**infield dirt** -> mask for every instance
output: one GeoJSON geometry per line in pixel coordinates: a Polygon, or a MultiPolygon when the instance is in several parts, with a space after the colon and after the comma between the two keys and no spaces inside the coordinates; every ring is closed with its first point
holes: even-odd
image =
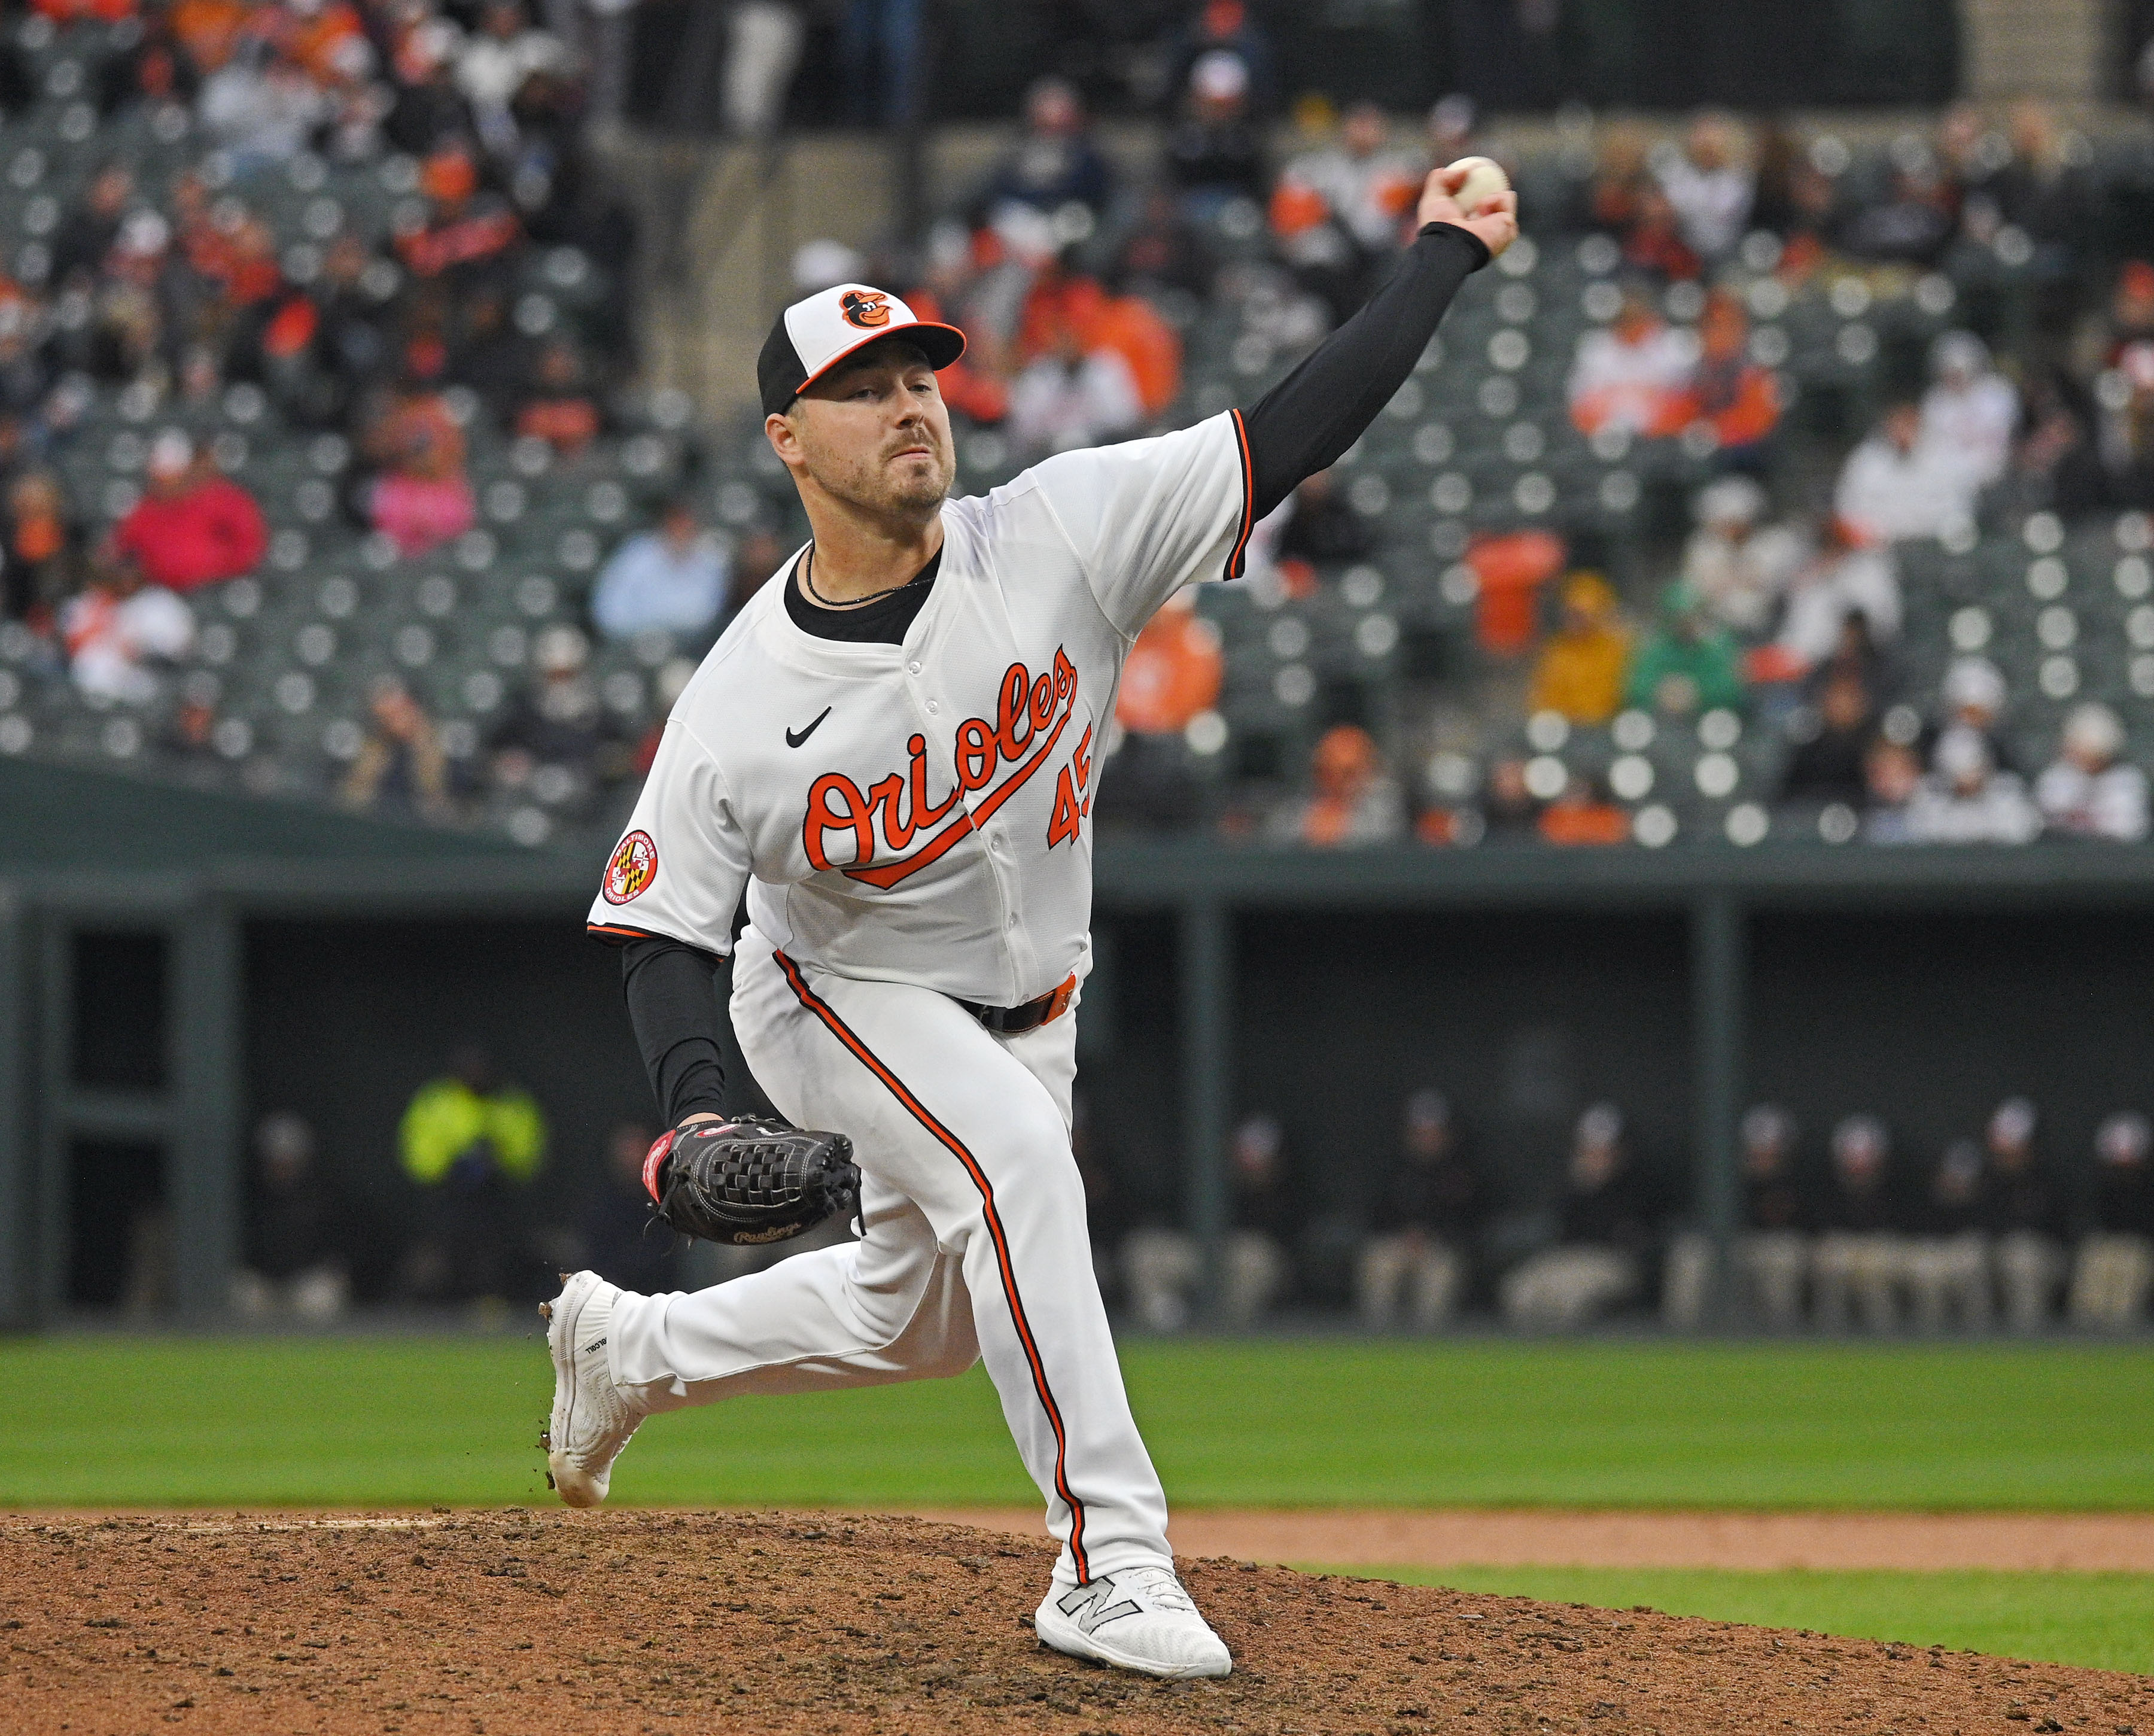
{"type": "Polygon", "coordinates": [[[581,1514],[508,1511],[432,1514],[0,1517],[0,1636],[8,1647],[0,1730],[404,1733],[879,1732],[961,1736],[990,1731],[1340,1733],[1813,1731],[2154,1733],[2154,1679],[1703,1621],[1310,1575],[1225,1559],[1183,1560],[1185,1579],[1236,1655],[1236,1674],[1220,1682],[1162,1684],[1088,1665],[1039,1648],[1029,1626],[1053,1559],[1044,1543],[916,1519],[642,1511],[581,1514]]]}

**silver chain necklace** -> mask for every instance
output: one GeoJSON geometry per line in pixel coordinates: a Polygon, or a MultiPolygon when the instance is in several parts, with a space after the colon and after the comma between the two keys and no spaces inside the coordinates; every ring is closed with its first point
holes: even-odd
{"type": "Polygon", "coordinates": [[[811,573],[815,545],[811,542],[803,556],[801,574],[803,585],[811,600],[820,606],[835,610],[856,608],[897,593],[921,581],[934,563],[932,559],[910,579],[899,584],[848,601],[837,601],[827,598],[816,589],[811,573]]]}

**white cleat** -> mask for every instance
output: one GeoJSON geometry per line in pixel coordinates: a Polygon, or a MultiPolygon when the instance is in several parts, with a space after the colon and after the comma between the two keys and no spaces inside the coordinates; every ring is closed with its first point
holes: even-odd
{"type": "Polygon", "coordinates": [[[646,1414],[631,1403],[611,1380],[607,1353],[612,1305],[621,1291],[586,1269],[566,1277],[559,1296],[538,1310],[549,1323],[548,1337],[555,1374],[555,1392],[549,1427],[540,1440],[549,1456],[549,1483],[571,1508],[595,1508],[607,1495],[611,1467],[646,1414]]]}
{"type": "Polygon", "coordinates": [[[1226,1677],[1233,1667],[1228,1648],[1205,1621],[1172,1570],[1149,1565],[1096,1577],[1083,1586],[1052,1588],[1035,1615],[1035,1631],[1039,1641],[1058,1651],[1157,1677],[1177,1679],[1226,1677]]]}

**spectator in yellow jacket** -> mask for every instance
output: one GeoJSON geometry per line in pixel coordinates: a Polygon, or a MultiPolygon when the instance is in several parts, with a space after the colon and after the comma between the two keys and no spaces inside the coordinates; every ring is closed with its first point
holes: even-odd
{"type": "Polygon", "coordinates": [[[1570,575],[1562,592],[1562,622],[1541,651],[1531,675],[1530,709],[1556,712],[1575,724],[1590,727],[1606,723],[1621,707],[1631,639],[1618,619],[1616,595],[1610,584],[1597,573],[1581,571],[1570,575]]]}
{"type": "Polygon", "coordinates": [[[526,1258],[517,1197],[543,1167],[548,1139],[544,1117],[536,1101],[519,1087],[501,1082],[485,1052],[472,1046],[454,1054],[448,1074],[422,1085],[406,1108],[399,1129],[400,1156],[406,1176],[424,1192],[420,1235],[407,1263],[406,1284],[414,1295],[427,1299],[504,1302],[519,1290],[526,1258]]]}

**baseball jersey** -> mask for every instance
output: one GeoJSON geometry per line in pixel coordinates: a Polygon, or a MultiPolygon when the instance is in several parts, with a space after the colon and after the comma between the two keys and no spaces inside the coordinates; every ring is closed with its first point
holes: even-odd
{"type": "Polygon", "coordinates": [[[757,930],[798,961],[857,978],[906,982],[988,1005],[1021,1005],[1089,967],[1092,794],[1122,665],[1135,636],[1166,598],[1187,583],[1238,574],[1251,528],[1249,453],[1240,412],[1230,411],[1177,433],[1054,457],[990,493],[945,503],[942,564],[929,597],[899,645],[831,641],[801,629],[784,606],[799,556],[737,616],[679,697],[628,827],[609,862],[589,926],[603,936],[667,936],[723,955],[743,891],[757,930]]]}

